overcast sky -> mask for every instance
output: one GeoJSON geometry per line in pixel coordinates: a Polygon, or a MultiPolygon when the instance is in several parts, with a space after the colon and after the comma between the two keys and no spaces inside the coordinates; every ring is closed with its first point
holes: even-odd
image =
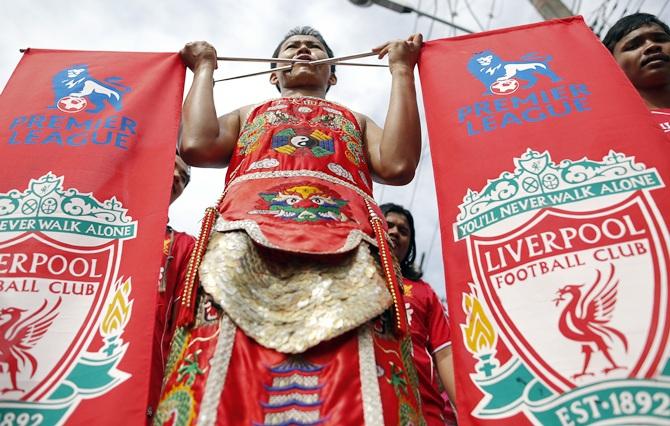
{"type": "MultiPolygon", "coordinates": [[[[269,57],[278,41],[288,29],[298,25],[311,25],[321,31],[337,56],[364,52],[388,40],[403,38],[414,32],[423,32],[425,39],[444,38],[455,34],[450,27],[413,14],[400,14],[378,6],[359,7],[346,0],[218,0],[194,1],[168,0],[157,1],[135,0],[60,2],[43,0],[0,0],[0,28],[4,29],[0,42],[0,88],[4,86],[20,58],[19,48],[27,47],[65,49],[133,51],[178,51],[188,40],[209,40],[223,56],[269,57]]],[[[444,281],[431,159],[424,130],[424,150],[419,170],[413,182],[403,187],[376,186],[375,193],[378,203],[395,202],[410,208],[415,216],[419,257],[425,253],[424,277],[440,295],[444,295],[444,281]]],[[[531,23],[541,19],[528,0],[406,0],[405,4],[454,22],[463,27],[478,31],[531,23]]],[[[383,124],[388,103],[390,76],[387,70],[382,68],[338,67],[339,82],[329,91],[328,98],[368,115],[379,124],[383,124]]],[[[196,234],[204,209],[215,202],[223,188],[225,170],[194,169],[191,183],[170,211],[171,224],[177,229],[196,234]]],[[[668,21],[670,11],[666,0],[564,0],[565,5],[586,17],[588,23],[599,25],[606,18],[613,22],[623,13],[640,10],[656,14],[668,21]]],[[[219,115],[245,104],[257,103],[277,96],[266,75],[216,84],[215,95],[219,115]]],[[[265,64],[220,63],[217,77],[231,76],[263,69],[265,64]]]]}

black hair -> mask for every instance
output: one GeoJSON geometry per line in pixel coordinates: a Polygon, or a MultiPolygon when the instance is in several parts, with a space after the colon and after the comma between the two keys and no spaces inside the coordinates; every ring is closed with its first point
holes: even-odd
{"type": "Polygon", "coordinates": [[[412,280],[417,280],[421,278],[423,274],[421,270],[417,268],[414,263],[416,256],[416,243],[414,223],[413,217],[410,211],[397,204],[391,203],[386,203],[379,206],[385,217],[389,213],[394,213],[403,215],[407,220],[410,231],[410,239],[408,251],[404,259],[398,259],[400,262],[401,271],[403,276],[412,280]]]}
{"type": "Polygon", "coordinates": [[[603,44],[607,47],[609,51],[613,53],[615,45],[628,34],[633,31],[644,26],[657,25],[666,33],[670,35],[670,27],[659,19],[654,15],[646,13],[636,13],[624,17],[618,20],[608,31],[603,40],[603,44]]]}
{"type": "MultiPolygon", "coordinates": [[[[283,43],[291,37],[300,35],[305,36],[311,36],[315,38],[323,45],[327,55],[330,59],[334,57],[334,53],[325,40],[319,31],[310,26],[297,26],[288,31],[279,43],[273,53],[271,58],[277,58],[281,50],[283,43]]],[[[330,68],[332,73],[335,73],[336,66],[333,63],[330,68]]],[[[270,68],[276,68],[278,64],[274,62],[270,64],[270,68]]],[[[277,84],[276,86],[279,92],[280,90],[277,84]]]]}

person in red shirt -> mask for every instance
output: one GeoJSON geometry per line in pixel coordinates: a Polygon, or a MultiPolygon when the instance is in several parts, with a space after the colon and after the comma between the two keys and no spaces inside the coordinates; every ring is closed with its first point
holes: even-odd
{"type": "Polygon", "coordinates": [[[653,15],[645,13],[636,13],[622,18],[613,25],[603,39],[603,43],[612,53],[618,64],[638,91],[662,130],[666,133],[670,132],[670,27],[653,15]]]}
{"type": "MultiPolygon", "coordinates": [[[[152,367],[150,383],[150,405],[147,411],[148,416],[152,416],[155,411],[161,388],[161,384],[171,339],[174,332],[174,315],[178,301],[178,284],[184,280],[190,255],[195,243],[194,237],[186,233],[174,230],[171,226],[167,226],[162,249],[163,257],[158,282],[158,296],[153,341],[152,367]]],[[[190,180],[190,167],[185,163],[177,152],[175,159],[172,185],[171,190],[170,205],[183,193],[190,180]]]]}
{"type": "Polygon", "coordinates": [[[456,424],[456,418],[451,404],[443,399],[439,387],[440,383],[447,391],[451,401],[454,397],[454,382],[451,349],[451,339],[448,319],[442,303],[430,285],[421,279],[422,273],[415,268],[416,247],[413,217],[408,210],[397,204],[387,203],[380,206],[388,225],[388,234],[393,251],[400,264],[403,277],[404,294],[413,345],[413,356],[419,379],[419,385],[424,416],[428,425],[449,425],[456,424]]]}

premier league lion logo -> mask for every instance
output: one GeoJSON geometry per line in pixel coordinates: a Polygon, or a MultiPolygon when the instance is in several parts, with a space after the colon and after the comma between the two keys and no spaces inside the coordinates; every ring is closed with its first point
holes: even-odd
{"type": "Polygon", "coordinates": [[[468,70],[487,87],[485,94],[506,95],[515,92],[519,87],[530,88],[536,84],[538,75],[543,75],[549,78],[553,83],[562,80],[547,66],[552,57],[538,57],[531,53],[523,56],[519,62],[507,62],[503,60],[491,51],[485,51],[474,54],[468,63],[468,70]],[[519,79],[526,82],[523,86],[519,83],[519,79]]]}
{"type": "Polygon", "coordinates": [[[61,71],[54,76],[52,82],[55,98],[55,103],[52,107],[67,113],[75,113],[85,110],[90,103],[95,107],[87,111],[91,113],[98,113],[104,109],[106,103],[113,107],[118,112],[121,108],[122,94],[129,92],[130,88],[119,83],[120,77],[110,77],[101,81],[91,77],[87,65],[79,64],[61,71]]]}

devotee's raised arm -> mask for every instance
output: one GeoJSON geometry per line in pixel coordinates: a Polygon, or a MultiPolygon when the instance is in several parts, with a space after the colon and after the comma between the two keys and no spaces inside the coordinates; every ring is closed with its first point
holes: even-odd
{"type": "Polygon", "coordinates": [[[193,81],[183,106],[180,139],[180,149],[183,159],[190,165],[201,167],[223,167],[227,164],[236,142],[240,130],[239,117],[239,109],[217,118],[213,95],[213,72],[217,68],[216,51],[213,46],[206,42],[199,41],[186,44],[180,52],[181,57],[186,66],[194,72],[193,81]]]}
{"type": "Polygon", "coordinates": [[[421,149],[421,132],[414,80],[414,68],[417,62],[422,42],[421,34],[415,34],[404,40],[392,41],[373,49],[382,58],[388,54],[389,66],[392,77],[392,85],[388,111],[383,129],[379,128],[372,120],[364,116],[364,136],[372,169],[379,181],[390,184],[399,185],[407,184],[413,179],[415,170],[419,161],[421,149]]]}

